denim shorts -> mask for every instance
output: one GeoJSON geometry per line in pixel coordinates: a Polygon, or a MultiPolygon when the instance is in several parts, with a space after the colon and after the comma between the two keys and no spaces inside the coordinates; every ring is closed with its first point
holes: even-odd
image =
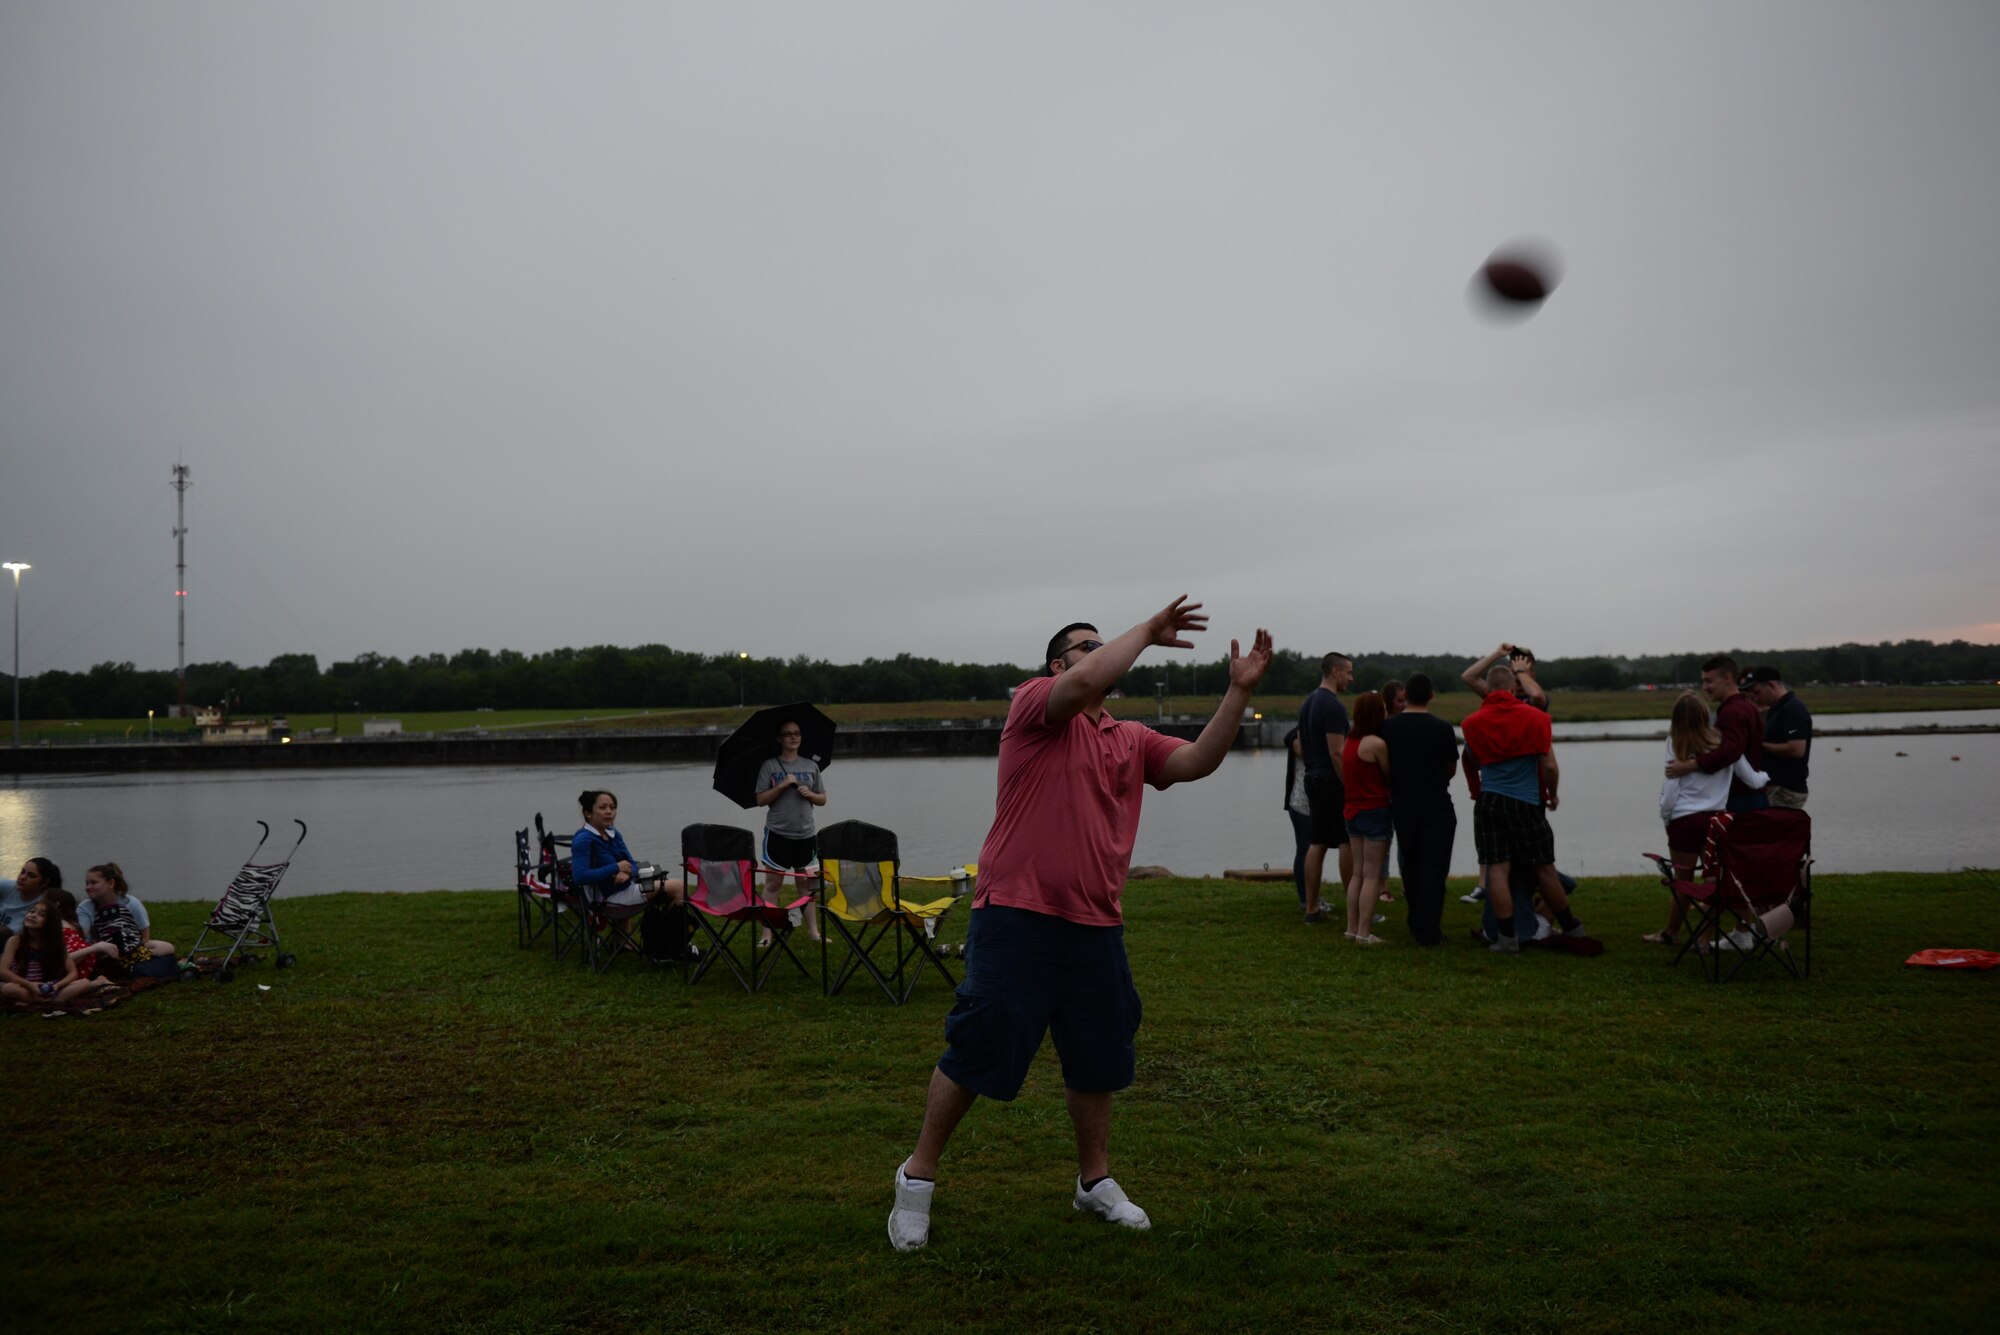
{"type": "Polygon", "coordinates": [[[1360,811],[1346,820],[1346,828],[1351,839],[1364,839],[1387,842],[1393,835],[1393,825],[1390,808],[1384,807],[1360,811]]]}
{"type": "Polygon", "coordinates": [[[1065,1087],[1083,1093],[1106,1093],[1129,1088],[1135,1076],[1135,1040],[1143,1012],[1126,957],[1121,926],[1084,926],[1050,915],[990,903],[971,912],[966,939],[966,972],[944,1026],[948,1047],[937,1068],[951,1080],[978,1095],[1009,1102],[1017,1095],[1046,1034],[1053,1036],[1065,1087]]]}

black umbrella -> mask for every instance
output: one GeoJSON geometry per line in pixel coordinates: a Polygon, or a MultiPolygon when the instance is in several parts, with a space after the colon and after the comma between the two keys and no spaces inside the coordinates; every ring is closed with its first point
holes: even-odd
{"type": "Polygon", "coordinates": [[[777,733],[781,723],[788,720],[798,723],[801,731],[800,755],[812,760],[823,770],[831,764],[836,724],[812,704],[800,703],[763,709],[754,714],[723,742],[717,754],[712,787],[746,810],[756,805],[756,781],[763,762],[780,755],[777,733]]]}

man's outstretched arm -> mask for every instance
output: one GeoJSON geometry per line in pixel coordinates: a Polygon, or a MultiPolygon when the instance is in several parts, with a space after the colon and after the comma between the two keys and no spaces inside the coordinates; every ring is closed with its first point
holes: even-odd
{"type": "Polygon", "coordinates": [[[1191,603],[1183,594],[1165,608],[1072,664],[1058,675],[1045,703],[1045,717],[1049,723],[1061,723],[1079,714],[1088,702],[1108,692],[1126,674],[1144,648],[1155,644],[1167,647],[1192,648],[1192,642],[1181,636],[1205,630],[1208,620],[1199,603],[1191,603]]]}
{"type": "Polygon", "coordinates": [[[1484,680],[1485,673],[1492,667],[1513,653],[1514,645],[1504,642],[1491,653],[1474,662],[1461,673],[1461,679],[1478,697],[1483,698],[1487,690],[1484,680]]]}
{"type": "Polygon", "coordinates": [[[1198,780],[1216,771],[1231,748],[1241,725],[1244,708],[1271,665],[1273,640],[1269,632],[1261,628],[1256,632],[1250,652],[1242,655],[1238,641],[1232,640],[1229,667],[1229,686],[1217,710],[1194,743],[1177,749],[1163,762],[1158,778],[1161,785],[1198,780]]]}

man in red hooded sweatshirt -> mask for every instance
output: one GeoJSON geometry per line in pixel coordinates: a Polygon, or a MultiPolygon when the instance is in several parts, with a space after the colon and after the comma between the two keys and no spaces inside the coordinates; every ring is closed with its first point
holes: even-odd
{"type": "Polygon", "coordinates": [[[1515,910],[1509,876],[1516,860],[1535,866],[1539,887],[1566,935],[1583,936],[1582,926],[1571,911],[1556,869],[1553,836],[1545,811],[1557,808],[1560,773],[1553,752],[1550,716],[1515,697],[1516,675],[1510,665],[1494,664],[1483,677],[1487,692],[1480,706],[1461,725],[1468,755],[1477,760],[1480,786],[1474,809],[1474,841],[1496,921],[1498,939],[1489,946],[1496,953],[1518,953],[1520,946],[1512,921],[1515,910]]]}

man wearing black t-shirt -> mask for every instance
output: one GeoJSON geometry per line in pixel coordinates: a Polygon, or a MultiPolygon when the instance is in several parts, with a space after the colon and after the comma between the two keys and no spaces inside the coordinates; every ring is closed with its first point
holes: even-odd
{"type": "Polygon", "coordinates": [[[1342,750],[1350,722],[1346,707],[1336,694],[1353,682],[1352,661],[1343,654],[1329,653],[1322,658],[1322,677],[1319,686],[1306,697],[1300,710],[1299,729],[1312,831],[1304,866],[1306,924],[1324,923],[1329,916],[1319,900],[1326,850],[1338,847],[1338,864],[1343,887],[1351,881],[1352,855],[1344,814],[1345,796],[1341,773],[1342,750]]]}
{"type": "Polygon", "coordinates": [[[1381,735],[1387,747],[1390,795],[1409,930],[1419,945],[1438,945],[1444,941],[1441,921],[1456,820],[1448,785],[1456,769],[1459,749],[1453,727],[1429,712],[1435,689],[1427,674],[1414,673],[1405,685],[1405,709],[1382,724],[1381,735]]]}
{"type": "Polygon", "coordinates": [[[1771,780],[1764,791],[1772,806],[1795,809],[1805,808],[1812,729],[1811,714],[1802,701],[1788,688],[1775,666],[1750,667],[1739,679],[1739,687],[1764,713],[1763,767],[1771,780]]]}

